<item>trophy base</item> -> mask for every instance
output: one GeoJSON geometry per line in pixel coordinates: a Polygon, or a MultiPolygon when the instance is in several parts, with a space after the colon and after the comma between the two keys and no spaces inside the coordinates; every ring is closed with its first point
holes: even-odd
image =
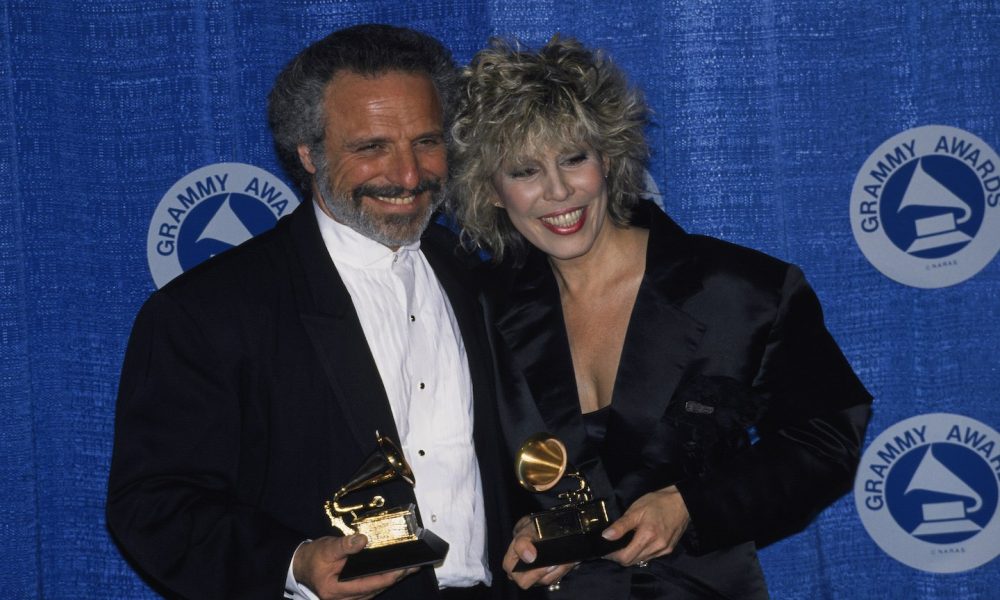
{"type": "Polygon", "coordinates": [[[344,581],[410,567],[418,567],[443,561],[449,549],[449,544],[431,531],[424,529],[418,535],[418,539],[374,548],[366,548],[355,554],[348,556],[339,577],[339,581],[344,581]]]}
{"type": "Polygon", "coordinates": [[[517,572],[555,565],[568,564],[601,557],[627,546],[633,536],[634,532],[630,531],[617,540],[609,541],[602,538],[600,529],[586,533],[572,534],[533,542],[537,553],[535,561],[531,563],[525,563],[519,560],[513,570],[517,572]]]}

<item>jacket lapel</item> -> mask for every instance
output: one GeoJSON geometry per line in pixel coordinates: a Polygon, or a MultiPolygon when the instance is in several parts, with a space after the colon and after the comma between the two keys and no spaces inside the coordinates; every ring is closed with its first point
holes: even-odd
{"type": "MultiPolygon", "coordinates": [[[[345,418],[359,448],[375,448],[375,431],[390,437],[398,443],[399,438],[383,384],[351,298],[331,259],[321,236],[311,202],[304,202],[291,216],[292,242],[303,270],[304,290],[297,295],[302,322],[345,418]]],[[[343,423],[331,423],[331,431],[343,428],[343,423]]]]}
{"type": "Polygon", "coordinates": [[[497,329],[510,353],[513,368],[522,374],[531,396],[520,394],[510,400],[524,404],[533,400],[534,406],[509,407],[517,410],[521,417],[517,421],[518,431],[512,433],[517,436],[512,442],[545,431],[560,439],[567,447],[571,463],[579,467],[585,438],[570,348],[563,317],[557,284],[546,259],[540,252],[533,251],[512,282],[504,309],[497,316],[497,329]]]}
{"type": "Polygon", "coordinates": [[[643,483],[644,471],[662,471],[664,463],[672,458],[663,454],[663,444],[670,440],[656,440],[656,429],[699,348],[706,327],[680,307],[683,301],[701,289],[698,259],[690,253],[684,241],[686,234],[654,205],[639,208],[636,223],[649,227],[650,235],[646,259],[646,272],[638,293],[626,335],[613,395],[612,417],[609,421],[605,446],[611,449],[605,460],[608,473],[626,504],[634,500],[626,490],[633,483],[622,478],[636,479],[635,485],[645,489],[649,482],[643,483]]]}

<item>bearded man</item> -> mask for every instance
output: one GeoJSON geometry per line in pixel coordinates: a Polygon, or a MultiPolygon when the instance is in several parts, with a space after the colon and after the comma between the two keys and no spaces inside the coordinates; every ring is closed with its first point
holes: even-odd
{"type": "Polygon", "coordinates": [[[446,228],[429,224],[447,179],[445,140],[456,72],[451,56],[437,40],[412,30],[380,25],[363,25],[335,32],[304,50],[280,73],[269,97],[269,119],[277,150],[288,172],[310,198],[272,230],[185,273],[151,296],[136,319],[123,367],[116,418],[116,435],[108,495],[108,525],[126,557],[163,594],[188,598],[364,598],[503,598],[510,592],[505,577],[497,577],[510,528],[499,461],[491,360],[476,296],[455,256],[455,239],[446,228]],[[451,545],[446,560],[435,567],[401,569],[348,581],[338,579],[346,557],[366,546],[364,535],[338,536],[322,507],[376,449],[376,431],[398,442],[415,475],[416,487],[399,480],[377,487],[387,507],[416,503],[424,524],[451,545]]]}

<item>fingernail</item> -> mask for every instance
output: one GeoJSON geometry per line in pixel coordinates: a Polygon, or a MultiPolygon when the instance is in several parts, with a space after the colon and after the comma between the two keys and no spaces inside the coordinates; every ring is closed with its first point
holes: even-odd
{"type": "Polygon", "coordinates": [[[523,552],[521,557],[524,562],[529,563],[534,562],[536,555],[535,551],[531,550],[527,550],[523,552]]]}
{"type": "Polygon", "coordinates": [[[604,530],[601,535],[604,539],[608,540],[612,539],[614,533],[613,529],[609,528],[609,529],[604,530]]]}
{"type": "Polygon", "coordinates": [[[351,547],[361,547],[364,543],[360,535],[355,534],[350,536],[348,542],[351,547]]]}

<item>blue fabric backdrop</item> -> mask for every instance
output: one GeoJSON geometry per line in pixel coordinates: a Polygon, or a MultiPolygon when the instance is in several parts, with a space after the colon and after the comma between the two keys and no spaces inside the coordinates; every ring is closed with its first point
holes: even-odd
{"type": "MultiPolygon", "coordinates": [[[[132,318],[153,287],[146,261],[146,233],[158,200],[177,179],[204,164],[243,161],[279,174],[265,122],[264,99],[277,70],[304,45],[333,29],[368,20],[418,27],[442,39],[464,63],[489,35],[515,36],[535,45],[558,31],[607,49],[645,91],[657,117],[649,133],[655,153],[650,168],[669,212],[686,228],[751,246],[802,265],[825,305],[828,325],[877,401],[868,440],[902,418],[929,412],[956,412],[999,429],[1000,259],[960,285],[928,291],[898,284],[872,268],[853,239],[849,217],[851,185],[864,160],[884,139],[911,127],[935,123],[960,127],[1000,149],[1000,5],[992,1],[671,0],[599,2],[588,0],[435,0],[428,2],[329,0],[88,1],[4,0],[0,3],[0,388],[0,533],[0,588],[10,598],[141,598],[154,596],[122,560],[104,528],[103,511],[118,372],[132,318]]],[[[884,553],[865,532],[849,495],[828,510],[803,534],[764,550],[762,560],[775,598],[996,598],[1000,587],[1000,560],[960,574],[935,575],[904,566],[884,553]]]]}

